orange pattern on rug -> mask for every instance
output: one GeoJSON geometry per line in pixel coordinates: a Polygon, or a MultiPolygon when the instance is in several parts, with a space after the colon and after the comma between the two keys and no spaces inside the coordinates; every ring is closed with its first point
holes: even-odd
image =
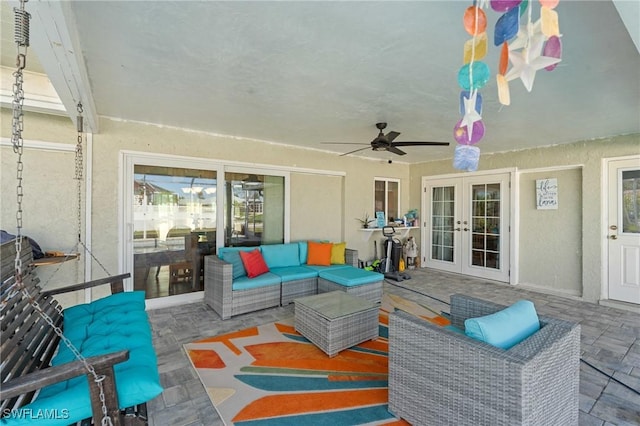
{"type": "Polygon", "coordinates": [[[332,424],[408,425],[403,420],[397,419],[387,410],[388,398],[388,313],[398,308],[438,325],[449,325],[448,320],[426,306],[400,298],[384,295],[379,316],[379,337],[343,351],[331,358],[298,333],[290,323],[284,322],[273,323],[199,340],[184,346],[188,355],[220,416],[227,425],[248,426],[264,426],[332,424]]]}

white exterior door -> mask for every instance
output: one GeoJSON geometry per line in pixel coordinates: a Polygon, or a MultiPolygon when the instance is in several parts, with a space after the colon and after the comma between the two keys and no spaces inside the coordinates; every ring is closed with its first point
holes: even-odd
{"type": "Polygon", "coordinates": [[[608,257],[608,279],[609,299],[640,304],[640,157],[629,159],[615,160],[608,162],[608,211],[607,233],[608,257]]]}
{"type": "Polygon", "coordinates": [[[510,253],[509,249],[510,205],[509,172],[500,174],[425,180],[423,209],[426,219],[423,236],[423,258],[425,266],[447,271],[505,282],[509,282],[510,253]]]}

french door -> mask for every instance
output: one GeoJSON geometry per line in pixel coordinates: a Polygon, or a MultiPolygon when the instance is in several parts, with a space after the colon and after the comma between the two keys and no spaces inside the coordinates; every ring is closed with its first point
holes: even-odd
{"type": "Polygon", "coordinates": [[[423,179],[423,210],[425,217],[422,240],[424,243],[422,257],[426,267],[505,282],[509,282],[510,253],[509,249],[510,207],[510,173],[464,177],[423,179]]]}
{"type": "Polygon", "coordinates": [[[640,304],[640,157],[626,159],[608,161],[608,194],[607,225],[608,279],[609,298],[630,303],[640,304]]]}

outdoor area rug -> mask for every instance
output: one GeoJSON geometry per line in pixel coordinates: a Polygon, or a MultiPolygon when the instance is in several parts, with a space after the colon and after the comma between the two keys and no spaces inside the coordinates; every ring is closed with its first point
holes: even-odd
{"type": "Polygon", "coordinates": [[[379,338],[348,349],[331,358],[298,333],[290,322],[277,322],[203,339],[184,345],[186,351],[213,404],[226,425],[268,426],[283,425],[407,425],[404,421],[397,419],[387,411],[388,395],[387,383],[388,371],[388,313],[399,309],[443,326],[449,325],[448,320],[429,308],[393,295],[385,295],[381,304],[379,338]]]}

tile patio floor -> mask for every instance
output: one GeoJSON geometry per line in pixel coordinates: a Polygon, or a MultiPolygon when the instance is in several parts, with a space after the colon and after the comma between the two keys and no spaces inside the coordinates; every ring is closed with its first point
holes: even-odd
{"type": "MultiPolygon", "coordinates": [[[[538,313],[581,323],[581,359],[640,392],[640,314],[624,310],[521,289],[503,284],[425,269],[410,271],[413,279],[399,283],[384,283],[384,290],[442,311],[449,312],[448,302],[451,294],[462,293],[504,304],[511,304],[520,298],[534,301],[538,313]],[[419,294],[429,294],[432,298],[419,294]]],[[[223,321],[203,302],[149,311],[164,393],[148,404],[150,426],[170,426],[199,425],[214,426],[223,425],[181,346],[197,339],[293,317],[293,304],[242,315],[223,321]]],[[[640,396],[581,361],[580,372],[580,405],[579,422],[580,426],[601,425],[640,425],[640,396]]]]}

